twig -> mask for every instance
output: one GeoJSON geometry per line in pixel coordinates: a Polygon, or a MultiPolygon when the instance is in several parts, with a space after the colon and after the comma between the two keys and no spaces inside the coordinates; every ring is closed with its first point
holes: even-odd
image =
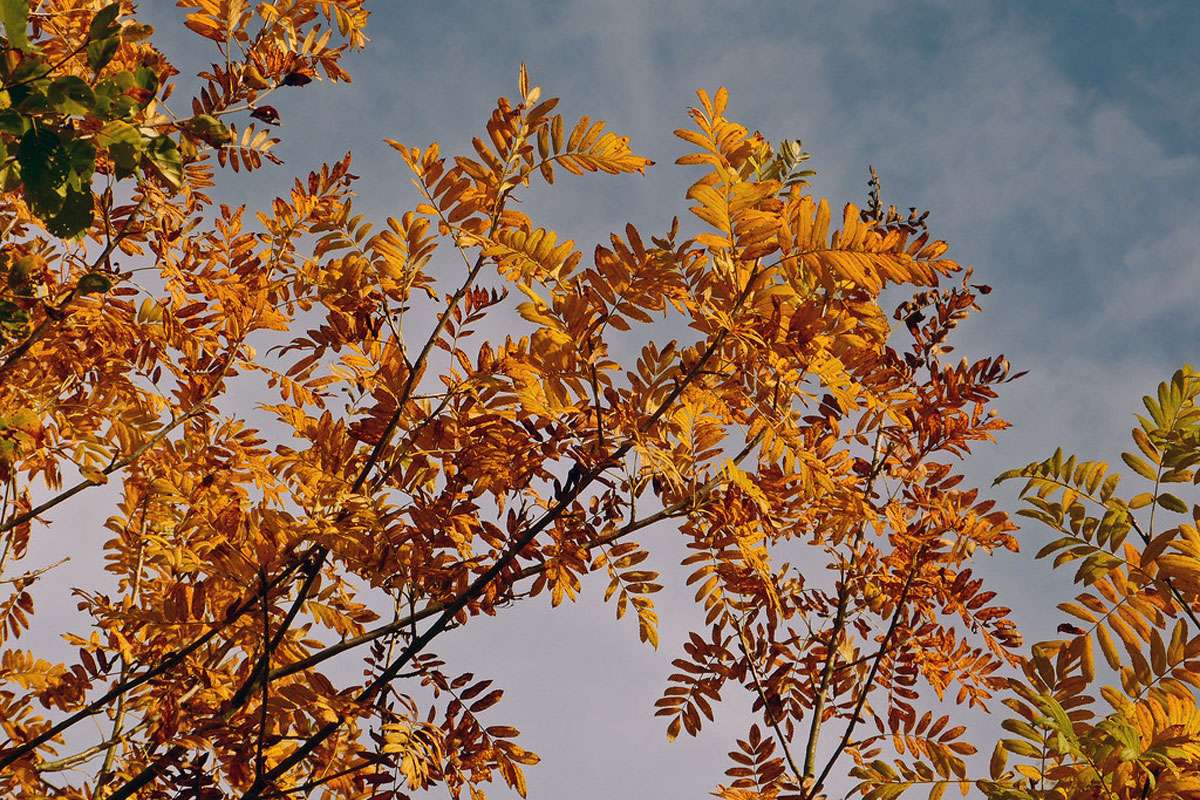
{"type": "MultiPolygon", "coordinates": [[[[643,435],[658,424],[663,415],[674,405],[685,389],[724,343],[730,332],[730,328],[722,328],[695,363],[650,416],[637,428],[635,437],[629,439],[606,458],[582,472],[580,478],[557,497],[554,506],[515,540],[493,564],[447,605],[438,618],[426,631],[411,642],[385,670],[356,696],[356,702],[368,702],[379,689],[391,682],[405,665],[431,641],[446,629],[456,616],[483,592],[542,531],[558,519],[578,496],[612,465],[618,463],[633,446],[637,435],[643,435]]],[[[316,748],[341,728],[342,720],[336,720],[325,724],[304,743],[253,784],[243,796],[245,800],[261,797],[265,786],[305,759],[316,748]]],[[[750,274],[731,311],[731,315],[736,313],[748,298],[763,272],[756,268],[750,274]]]]}
{"type": "MultiPolygon", "coordinates": [[[[116,756],[117,744],[122,738],[122,728],[124,723],[126,694],[122,694],[117,701],[117,706],[109,739],[111,743],[107,749],[96,781],[97,789],[106,783],[116,756]]],[[[135,606],[139,602],[140,589],[147,539],[145,535],[146,516],[150,495],[147,495],[141,505],[141,535],[139,539],[138,554],[130,596],[131,604],[135,606]]],[[[122,655],[122,666],[118,681],[125,681],[129,665],[122,655]]]]}
{"type": "MultiPolygon", "coordinates": [[[[234,606],[226,615],[226,619],[214,625],[206,632],[187,645],[167,655],[153,668],[120,682],[98,699],[31,739],[18,746],[0,752],[0,770],[26,755],[80,721],[95,715],[116,698],[143,685],[170,670],[208,643],[249,607],[257,602],[257,591],[250,598],[234,606]]],[[[279,585],[305,562],[301,561],[280,573],[272,582],[272,587],[279,585]]]]}
{"type": "Polygon", "coordinates": [[[146,719],[118,735],[66,757],[57,760],[41,762],[38,766],[39,771],[46,772],[69,770],[80,764],[85,763],[101,753],[107,751],[111,751],[131,734],[150,725],[150,720],[146,719]]]}
{"type": "MultiPolygon", "coordinates": [[[[64,557],[49,565],[30,571],[26,572],[15,578],[0,579],[0,585],[9,584],[23,584],[27,585],[36,580],[45,574],[61,565],[70,561],[70,557],[64,557]]],[[[0,565],[2,565],[2,560],[0,560],[0,565]]]]}
{"type": "MultiPolygon", "coordinates": [[[[275,680],[302,672],[342,653],[381,638],[403,630],[439,613],[446,608],[448,601],[439,601],[430,603],[418,611],[412,611],[409,615],[355,637],[342,640],[291,664],[278,668],[271,673],[271,679],[275,680]]],[[[696,501],[710,493],[723,479],[718,475],[708,480],[687,497],[648,516],[638,520],[633,520],[607,535],[596,538],[583,546],[589,551],[610,544],[658,522],[672,518],[692,508],[696,501]]],[[[545,564],[533,564],[519,571],[512,579],[514,583],[541,574],[545,569],[545,564]]],[[[740,464],[761,440],[762,433],[748,442],[732,459],[735,465],[740,464]]],[[[414,629],[411,639],[417,637],[414,629]]]]}
{"type": "Polygon", "coordinates": [[[735,622],[742,652],[746,659],[752,676],[756,691],[764,707],[764,718],[771,727],[784,754],[786,760],[799,786],[803,782],[803,776],[795,761],[791,752],[788,739],[784,735],[779,725],[779,721],[771,712],[761,677],[741,622],[735,622]]]}
{"type": "Polygon", "coordinates": [[[262,689],[260,703],[259,728],[256,745],[256,751],[255,774],[256,778],[262,774],[264,765],[264,751],[267,722],[270,678],[269,669],[271,653],[270,628],[270,607],[268,598],[267,579],[265,568],[260,568],[259,574],[262,591],[263,652],[256,670],[256,674],[267,673],[261,683],[262,689]]]}
{"type": "MultiPolygon", "coordinates": [[[[396,408],[352,485],[352,493],[360,493],[388,445],[402,418],[404,407],[412,393],[437,340],[457,305],[467,293],[485,262],[482,251],[465,280],[444,308],[409,373],[397,401],[396,408]]],[[[288,615],[276,633],[276,640],[281,640],[304,601],[328,555],[328,548],[322,545],[315,548],[306,558],[312,558],[313,566],[288,615]]],[[[145,768],[116,792],[109,800],[124,800],[157,776],[169,761],[160,758],[145,768]]],[[[261,671],[257,666],[251,678],[244,684],[220,717],[220,721],[224,721],[247,700],[261,674],[264,681],[272,679],[269,671],[261,671]]],[[[507,191],[498,196],[491,223],[493,227],[497,224],[507,191]]],[[[264,781],[273,780],[278,767],[265,774],[257,773],[252,787],[257,787],[264,781]]],[[[344,507],[335,520],[335,524],[348,516],[349,510],[344,507]]],[[[182,750],[182,745],[174,745],[166,756],[182,750]]]]}
{"type": "MultiPolygon", "coordinates": [[[[213,723],[206,725],[201,732],[211,732],[220,724],[227,722],[252,694],[261,676],[264,687],[270,682],[270,675],[266,672],[269,665],[269,654],[276,649],[289,628],[312,587],[324,561],[323,549],[312,552],[306,579],[274,636],[269,641],[264,636],[264,652],[251,673],[213,723]]],[[[166,766],[184,753],[187,748],[181,744],[175,744],[161,757],[147,765],[133,778],[117,789],[107,800],[126,800],[140,788],[158,776],[166,766]]],[[[268,586],[264,582],[264,596],[268,586]]],[[[278,585],[278,580],[272,585],[278,585]]]]}
{"type": "Polygon", "coordinates": [[[887,630],[860,690],[846,728],[838,744],[811,788],[808,798],[815,798],[836,761],[848,745],[883,659],[889,652],[892,639],[896,632],[915,577],[920,568],[926,545],[922,545],[918,551],[905,581],[887,630]]]}
{"type": "MultiPolygon", "coordinates": [[[[832,629],[826,644],[826,655],[813,707],[808,738],[805,750],[805,760],[803,778],[810,778],[814,775],[817,751],[823,719],[826,696],[833,676],[837,649],[837,641],[844,630],[852,576],[843,570],[838,592],[838,602],[832,629]]],[[[880,457],[880,444],[882,433],[881,427],[877,431],[873,451],[872,463],[866,487],[866,496],[869,501],[873,488],[874,482],[890,453],[890,449],[880,457]]],[[[850,547],[852,558],[865,532],[865,524],[860,526],[850,547]]]]}
{"type": "Polygon", "coordinates": [[[6,91],[33,83],[49,76],[57,69],[78,55],[86,49],[89,43],[88,38],[85,38],[79,45],[58,61],[48,66],[45,71],[13,83],[4,85],[0,88],[6,91]]]}
{"type": "Polygon", "coordinates": [[[355,773],[377,763],[369,760],[360,762],[351,766],[325,776],[288,788],[275,790],[274,795],[284,796],[297,793],[307,793],[320,786],[342,777],[355,773]]]}
{"type": "MultiPolygon", "coordinates": [[[[198,402],[187,412],[175,418],[127,456],[114,460],[99,473],[105,478],[132,464],[166,437],[180,425],[202,412],[222,382],[220,377],[216,377],[212,386],[198,402]]],[[[0,534],[33,519],[92,486],[101,485],[106,481],[86,478],[75,485],[33,508],[15,516],[0,525],[0,534]]]]}

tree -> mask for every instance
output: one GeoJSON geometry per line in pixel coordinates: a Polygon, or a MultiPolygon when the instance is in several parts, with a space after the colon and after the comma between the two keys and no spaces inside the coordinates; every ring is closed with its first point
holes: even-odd
{"type": "Polygon", "coordinates": [[[1015,737],[999,741],[992,759],[991,780],[980,784],[990,796],[1010,798],[1073,797],[1138,798],[1191,798],[1200,793],[1200,713],[1194,692],[1200,685],[1200,534],[1197,530],[1200,510],[1166,489],[1200,482],[1200,407],[1200,374],[1185,366],[1143,400],[1147,413],[1131,431],[1137,450],[1120,454],[1125,465],[1149,487],[1126,499],[1117,493],[1121,475],[1099,461],[1085,461],[1057,450],[1050,459],[1004,473],[998,480],[1024,479],[1022,495],[1030,506],[1019,513],[1054,529],[1056,538],[1040,549],[1039,557],[1054,556],[1054,567],[1071,564],[1082,592],[1059,608],[1067,615],[1058,630],[1062,638],[1036,644],[1006,705],[1016,714],[1004,724],[1015,737]],[[1006,769],[1009,755],[1020,759],[1013,770],[1006,769]],[[1106,708],[1091,693],[1098,690],[1106,708]],[[1097,685],[1102,678],[1118,685],[1097,685]]]}
{"type": "Polygon", "coordinates": [[[56,665],[18,646],[36,620],[29,590],[45,567],[4,578],[12,593],[0,603],[0,790],[18,796],[280,796],[320,790],[331,797],[397,797],[438,784],[476,799],[494,777],[524,794],[523,766],[538,762],[493,711],[503,694],[488,679],[435,656],[437,636],[541,595],[556,607],[597,576],[618,617],[631,613],[642,641],[659,646],[646,528],[670,520],[691,552],[684,562],[706,625],[689,636],[657,708],[669,737],[698,733],[724,689],[739,685],[752,694],[757,721],[737,744],[721,797],[815,797],[846,760],[865,770],[886,746],[917,757],[919,775],[965,781],[965,727],[917,707],[923,697],[980,707],[1004,684],[1003,668],[1020,663],[1018,631],[969,565],[976,550],[1015,549],[1014,525],[956,473],[952,461],[1005,426],[987,407],[1011,372],[1003,357],[947,363],[951,334],[985,292],[927,230],[926,214],[884,207],[875,175],[865,210],[847,204],[835,232],[829,204],[809,195],[800,142],[771,143],[726,116],[727,91],[699,92],[679,165],[701,168],[687,195],[700,227],[646,236],[631,224],[589,256],[515,208],[512,200],[570,175],[643,173],[652,164],[590,116],[570,124],[520,69],[517,98],[499,100],[466,156],[390,142],[414,175],[415,207],[376,226],[354,212],[350,155],[315,171],[256,213],[212,203],[217,168],[256,169],[276,159],[268,126],[280,116],[263,98],[318,78],[349,80],[338,60],[366,42],[362,0],[260,4],[187,0],[187,26],[219,51],[185,117],[171,108],[174,70],[126,3],[4,0],[4,161],[5,337],[0,363],[0,467],[4,473],[3,564],[19,562],[47,512],[83,493],[114,493],[103,557],[119,591],[77,590],[92,631],[72,638],[79,659],[56,665]],[[279,396],[248,419],[230,409],[231,379],[259,381],[279,396]],[[347,650],[362,652],[364,683],[340,688],[321,670],[347,650]],[[472,345],[487,320],[524,325],[522,334],[472,345]],[[73,750],[81,721],[103,719],[109,735],[73,750]],[[655,317],[687,322],[688,339],[667,341],[655,317]],[[636,329],[649,343],[627,358],[615,339],[636,329]],[[259,427],[268,419],[287,434],[269,441],[259,427]],[[65,770],[83,768],[86,781],[64,786],[65,770]],[[889,322],[883,291],[903,299],[889,322]]]}

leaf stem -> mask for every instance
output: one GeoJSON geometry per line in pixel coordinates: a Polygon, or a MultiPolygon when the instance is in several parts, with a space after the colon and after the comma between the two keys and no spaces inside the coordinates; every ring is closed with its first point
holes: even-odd
{"type": "Polygon", "coordinates": [[[808,798],[816,797],[837,760],[848,745],[884,657],[889,654],[892,640],[898,630],[903,611],[927,546],[923,544],[917,553],[912,566],[907,575],[887,630],[859,692],[851,715],[839,743],[816,779],[809,793],[808,798]]]}
{"type": "Polygon", "coordinates": [[[737,631],[741,650],[746,659],[752,677],[756,692],[764,706],[764,718],[771,727],[784,754],[785,758],[798,785],[802,784],[803,776],[792,755],[788,740],[784,735],[780,727],[778,718],[771,713],[762,680],[741,621],[735,621],[735,627],[737,631]]]}

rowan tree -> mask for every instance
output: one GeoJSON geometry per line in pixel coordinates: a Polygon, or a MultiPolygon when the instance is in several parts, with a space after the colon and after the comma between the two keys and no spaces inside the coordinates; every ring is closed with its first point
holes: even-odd
{"type": "Polygon", "coordinates": [[[696,170],[687,198],[693,219],[652,236],[631,224],[588,253],[518,210],[514,200],[553,190],[560,176],[644,174],[652,164],[598,119],[564,117],[520,69],[516,97],[499,100],[466,155],[388,141],[413,175],[413,206],[375,224],[355,211],[350,155],[314,170],[261,210],[215,203],[221,173],[276,165],[275,107],[314,80],[349,81],[340,59],[366,43],[363,0],[180,0],[190,29],[215,49],[191,104],[173,99],[175,71],[129,2],[5,0],[1,106],[5,294],[0,309],[0,464],[5,597],[0,604],[0,792],[19,797],[401,797],[435,786],[478,799],[495,779],[525,794],[524,766],[536,764],[490,679],[435,655],[445,630],[480,625],[517,603],[575,601],[589,582],[648,645],[659,646],[654,596],[667,581],[643,564],[664,521],[687,543],[684,584],[702,610],[705,625],[688,636],[656,708],[670,737],[698,734],[724,691],[749,691],[756,719],[735,746],[720,797],[813,799],[837,775],[854,768],[870,796],[893,791],[879,754],[894,750],[937,787],[966,780],[970,744],[954,707],[984,707],[1021,660],[1018,631],[971,566],[974,554],[1017,546],[1009,518],[962,480],[956,461],[1006,425],[988,407],[1011,372],[1003,356],[957,360],[950,337],[986,292],[927,229],[927,214],[885,206],[873,173],[865,209],[847,204],[836,221],[827,201],[812,197],[800,142],[773,143],[727,116],[728,93],[699,91],[677,164],[696,170]],[[44,515],[84,493],[114,498],[102,560],[118,589],[76,588],[86,630],[66,634],[79,657],[53,664],[24,645],[36,621],[30,588],[53,571],[21,563],[32,536],[53,535],[44,515]],[[266,387],[278,398],[248,415],[234,408],[232,378],[266,387]],[[327,671],[330,659],[358,652],[365,674],[359,685],[337,685],[327,671]],[[85,722],[100,721],[109,733],[80,745],[85,722]]]}
{"type": "Polygon", "coordinates": [[[1101,461],[1087,461],[1056,451],[1050,458],[1005,473],[997,480],[1024,479],[1022,494],[1029,507],[1017,512],[1052,528],[1055,536],[1037,555],[1054,558],[1054,568],[1070,565],[1081,590],[1072,601],[1057,606],[1066,615],[1057,630],[1061,637],[1037,644],[1005,703],[1014,714],[1003,725],[1014,736],[999,741],[991,758],[991,780],[979,783],[989,796],[1011,798],[1192,798],[1200,794],[1200,711],[1195,700],[1200,683],[1200,531],[1200,506],[1190,505],[1173,492],[1200,483],[1200,410],[1200,374],[1185,366],[1143,399],[1146,415],[1139,415],[1131,436],[1137,449],[1120,455],[1142,490],[1126,498],[1117,492],[1122,475],[1101,461]]]}

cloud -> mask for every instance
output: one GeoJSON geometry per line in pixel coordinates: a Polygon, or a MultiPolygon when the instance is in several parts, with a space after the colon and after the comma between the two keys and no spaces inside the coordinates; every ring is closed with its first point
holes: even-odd
{"type": "Polygon", "coordinates": [[[1197,290],[1200,285],[1200,232],[1193,223],[1180,222],[1166,231],[1162,236],[1151,238],[1126,252],[1121,264],[1122,274],[1115,283],[1104,309],[1103,320],[1129,326],[1145,323],[1170,324],[1169,318],[1194,325],[1194,310],[1198,299],[1197,290]]]}

